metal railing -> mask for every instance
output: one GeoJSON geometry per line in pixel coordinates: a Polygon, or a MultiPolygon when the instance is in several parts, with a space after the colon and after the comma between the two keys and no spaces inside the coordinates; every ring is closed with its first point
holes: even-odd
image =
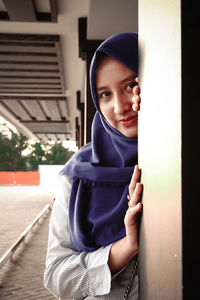
{"type": "Polygon", "coordinates": [[[23,232],[17,240],[4,254],[0,259],[0,269],[13,254],[19,246],[24,240],[27,235],[32,229],[34,226],[44,214],[46,214],[51,208],[49,204],[47,204],[40,212],[32,222],[23,232]]]}

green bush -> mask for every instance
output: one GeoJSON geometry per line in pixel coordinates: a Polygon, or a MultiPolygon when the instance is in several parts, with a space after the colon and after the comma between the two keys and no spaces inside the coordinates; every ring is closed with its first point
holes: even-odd
{"type": "Polygon", "coordinates": [[[56,143],[52,145],[52,144],[45,142],[35,142],[34,144],[30,144],[27,138],[23,134],[14,132],[13,130],[9,128],[0,132],[0,171],[33,171],[38,170],[38,165],[45,164],[51,164],[49,165],[59,164],[61,165],[66,163],[70,157],[75,153],[62,146],[61,142],[56,143]],[[25,149],[28,154],[24,155],[23,152],[25,149]]]}

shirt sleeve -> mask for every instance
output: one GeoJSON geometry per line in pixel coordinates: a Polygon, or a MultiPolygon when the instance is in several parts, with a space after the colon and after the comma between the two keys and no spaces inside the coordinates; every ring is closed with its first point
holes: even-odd
{"type": "Polygon", "coordinates": [[[111,273],[107,263],[111,245],[106,247],[102,247],[92,252],[77,252],[72,246],[70,242],[70,231],[68,217],[68,205],[71,188],[71,183],[66,176],[60,176],[59,184],[56,199],[54,203],[51,215],[49,229],[49,235],[45,270],[44,275],[44,286],[51,291],[54,295],[60,299],[67,299],[69,298],[82,299],[88,296],[98,296],[108,294],[111,288],[111,273]]]}

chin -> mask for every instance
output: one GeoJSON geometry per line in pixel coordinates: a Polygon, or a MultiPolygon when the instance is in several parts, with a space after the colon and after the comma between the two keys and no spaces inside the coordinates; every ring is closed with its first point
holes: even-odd
{"type": "Polygon", "coordinates": [[[138,131],[135,127],[134,129],[126,130],[120,130],[121,133],[125,136],[129,138],[134,138],[138,137],[138,131]]]}
{"type": "Polygon", "coordinates": [[[139,136],[136,134],[124,134],[126,137],[131,138],[135,138],[139,136]]]}

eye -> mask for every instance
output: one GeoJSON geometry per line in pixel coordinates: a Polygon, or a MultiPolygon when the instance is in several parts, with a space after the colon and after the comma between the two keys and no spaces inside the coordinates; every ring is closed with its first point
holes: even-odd
{"type": "Polygon", "coordinates": [[[135,81],[132,82],[126,85],[126,89],[129,90],[131,90],[132,93],[132,90],[138,83],[135,81]]]}
{"type": "Polygon", "coordinates": [[[105,91],[101,93],[100,92],[99,97],[100,99],[104,99],[109,97],[110,96],[110,92],[109,91],[105,91]]]}

